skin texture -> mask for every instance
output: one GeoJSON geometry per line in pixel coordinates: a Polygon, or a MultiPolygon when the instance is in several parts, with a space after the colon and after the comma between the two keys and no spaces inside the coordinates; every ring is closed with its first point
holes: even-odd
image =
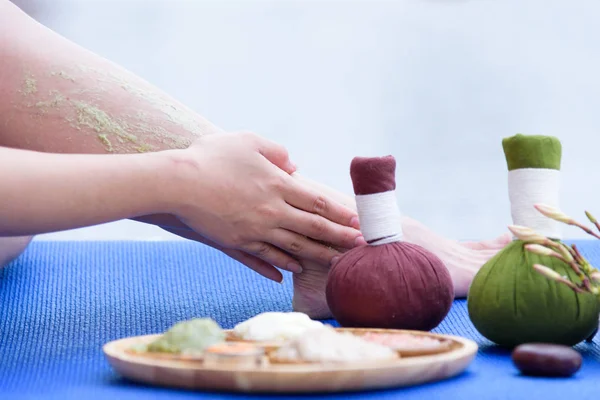
{"type": "MultiPolygon", "coordinates": [[[[0,0],[0,58],[4,62],[0,71],[0,146],[44,152],[70,154],[136,154],[188,148],[191,144],[206,145],[205,138],[225,134],[223,130],[137,76],[65,39],[34,21],[7,0],[0,0]]],[[[458,296],[467,292],[465,288],[475,271],[507,242],[501,237],[497,241],[463,244],[441,237],[417,222],[406,217],[402,220],[405,239],[422,246],[440,257],[450,270],[458,296]]],[[[225,243],[216,243],[223,236],[221,231],[207,238],[203,229],[194,230],[184,221],[169,213],[130,216],[134,220],[159,226],[174,234],[212,246],[247,266],[279,282],[283,276],[269,261],[274,247],[259,246],[250,251],[228,248],[225,243]]],[[[304,271],[294,274],[293,307],[314,317],[330,317],[325,300],[325,284],[329,266],[318,253],[310,257],[299,256],[304,250],[295,246],[293,255],[281,248],[276,257],[295,257],[304,271]]],[[[352,211],[357,211],[352,197],[297,175],[283,148],[274,153],[262,154],[280,171],[269,170],[276,179],[269,184],[281,185],[281,171],[285,171],[312,196],[313,211],[335,208],[341,205],[352,211]]],[[[0,266],[16,256],[30,239],[0,238],[0,266]]],[[[346,224],[336,224],[334,231],[348,225],[356,227],[356,221],[348,218],[346,224]]],[[[344,251],[350,244],[343,240],[335,250],[344,251]]],[[[218,154],[210,154],[213,163],[219,163],[218,154]]],[[[35,230],[18,233],[14,230],[12,234],[34,234],[35,230]]],[[[261,210],[272,216],[273,208],[261,210]]],[[[257,147],[252,145],[252,154],[257,155],[257,147]]],[[[327,258],[336,252],[328,248],[327,258]]],[[[288,182],[288,188],[297,187],[288,182]]],[[[183,207],[180,212],[190,212],[183,207]]],[[[15,171],[12,164],[8,171],[15,171]]],[[[230,173],[235,176],[239,170],[230,173]]]]}
{"type": "MultiPolygon", "coordinates": [[[[214,196],[202,199],[209,208],[232,207],[232,201],[223,201],[223,197],[241,200],[277,192],[275,198],[252,210],[257,220],[277,221],[277,233],[262,231],[263,240],[252,240],[235,226],[236,237],[225,237],[215,218],[193,230],[186,221],[172,214],[157,213],[128,217],[139,221],[158,225],[178,235],[216,247],[252,269],[266,271],[271,264],[290,270],[299,271],[297,259],[310,259],[326,264],[339,252],[305,237],[319,236],[324,241],[341,246],[352,247],[359,234],[355,211],[343,208],[309,188],[301,188],[289,176],[295,169],[285,149],[248,134],[244,137],[246,147],[235,146],[234,141],[212,140],[213,137],[226,135],[223,131],[135,75],[68,41],[34,21],[9,2],[0,0],[0,54],[4,67],[0,73],[0,146],[56,153],[105,154],[150,153],[175,149],[188,149],[193,142],[204,163],[197,172],[211,177],[213,186],[204,188],[214,196]],[[230,158],[239,161],[229,169],[221,168],[230,158]],[[301,213],[306,222],[303,229],[297,225],[301,213]],[[249,178],[255,179],[256,188],[246,184],[249,178]],[[245,177],[238,171],[248,171],[245,177]]],[[[281,281],[281,274],[271,268],[270,278],[281,281]]],[[[227,213],[232,225],[241,214],[227,213]]],[[[70,224],[67,219],[67,226],[79,226],[75,221],[70,224]]],[[[40,233],[33,230],[26,233],[40,233]]]]}
{"type": "Polygon", "coordinates": [[[155,154],[101,156],[97,155],[66,155],[0,148],[0,171],[14,170],[9,173],[4,172],[0,181],[0,191],[3,195],[0,204],[0,236],[17,236],[49,232],[78,227],[93,225],[138,214],[169,209],[169,201],[160,189],[164,185],[169,189],[177,188],[177,183],[168,181],[171,174],[166,169],[174,169],[175,163],[155,154]],[[140,197],[139,193],[149,193],[140,197]]]}
{"type": "Polygon", "coordinates": [[[298,272],[295,259],[276,249],[284,249],[291,254],[301,249],[300,255],[324,264],[329,264],[336,251],[325,252],[326,246],[315,241],[326,242],[345,248],[352,248],[360,234],[357,230],[331,222],[353,220],[353,212],[307,190],[284,171],[273,164],[264,154],[281,154],[279,146],[251,134],[220,134],[200,139],[187,149],[130,155],[69,155],[0,148],[0,171],[5,171],[0,180],[0,192],[5,194],[0,198],[0,236],[13,236],[49,232],[98,224],[143,215],[172,215],[199,235],[224,248],[242,250],[278,267],[298,272]],[[218,160],[220,179],[206,179],[215,164],[214,156],[222,154],[229,155],[218,160]],[[248,178],[239,183],[234,171],[242,166],[248,178]],[[324,199],[324,209],[314,209],[315,199],[324,199]],[[235,197],[240,193],[250,193],[242,197],[235,197]]]}

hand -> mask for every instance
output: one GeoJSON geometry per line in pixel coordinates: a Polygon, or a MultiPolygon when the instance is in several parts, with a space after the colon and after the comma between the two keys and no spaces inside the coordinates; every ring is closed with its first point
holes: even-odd
{"type": "Polygon", "coordinates": [[[220,251],[249,268],[263,276],[276,282],[281,283],[283,282],[283,275],[277,268],[259,258],[239,250],[231,249],[226,249],[207,239],[186,227],[179,228],[169,227],[163,227],[164,230],[183,238],[198,242],[214,248],[220,251]]]}
{"type": "Polygon", "coordinates": [[[187,169],[186,187],[178,194],[179,204],[173,212],[183,223],[220,248],[230,250],[239,250],[254,256],[272,265],[294,272],[300,272],[301,268],[297,260],[301,258],[329,265],[339,253],[331,247],[350,248],[365,242],[358,230],[358,218],[356,213],[296,181],[289,175],[295,170],[284,148],[252,133],[212,135],[204,137],[185,150],[181,151],[180,163],[192,167],[187,169]],[[330,243],[330,247],[318,242],[330,243]]]}
{"type": "Polygon", "coordinates": [[[132,218],[132,220],[157,226],[164,230],[180,237],[186,239],[201,243],[214,248],[220,251],[263,276],[279,283],[283,283],[283,275],[279,270],[270,264],[254,256],[239,250],[230,249],[226,249],[203,237],[183,223],[175,216],[168,214],[155,214],[132,218]]]}

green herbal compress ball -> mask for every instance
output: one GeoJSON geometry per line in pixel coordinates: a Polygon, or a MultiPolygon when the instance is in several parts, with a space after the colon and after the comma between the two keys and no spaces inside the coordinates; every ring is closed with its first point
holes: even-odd
{"type": "MultiPolygon", "coordinates": [[[[532,269],[534,264],[542,264],[578,282],[577,276],[568,265],[552,257],[534,254],[525,250],[523,241],[515,240],[486,263],[475,276],[468,293],[468,310],[470,318],[476,328],[483,336],[501,346],[511,347],[528,342],[543,342],[573,345],[585,340],[597,328],[600,309],[597,299],[589,293],[576,293],[565,285],[550,280],[532,269]]],[[[541,203],[558,207],[561,157],[562,150],[560,141],[554,137],[517,135],[503,140],[503,147],[508,167],[508,186],[513,224],[528,227],[543,235],[556,240],[562,239],[559,223],[542,215],[534,208],[534,204],[541,203]]]]}
{"type": "Polygon", "coordinates": [[[477,329],[483,336],[500,345],[510,347],[529,342],[545,342],[570,345],[576,344],[590,336],[598,325],[598,300],[591,294],[577,294],[565,285],[551,281],[531,268],[536,263],[550,267],[561,275],[566,275],[577,282],[577,276],[568,265],[554,258],[530,253],[523,248],[526,242],[515,240],[482,267],[472,283],[468,296],[468,309],[470,318],[477,329]]]}

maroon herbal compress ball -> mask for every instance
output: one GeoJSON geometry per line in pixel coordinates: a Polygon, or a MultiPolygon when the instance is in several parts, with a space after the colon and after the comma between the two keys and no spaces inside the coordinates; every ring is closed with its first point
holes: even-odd
{"type": "Polygon", "coordinates": [[[351,165],[351,173],[362,232],[368,245],[355,248],[345,253],[330,271],[326,288],[327,303],[334,317],[342,326],[417,330],[428,331],[434,328],[445,318],[451,307],[454,295],[452,280],[446,267],[438,257],[420,246],[402,241],[401,219],[395,196],[395,161],[392,156],[378,158],[355,158],[351,165]]]}
{"type": "Polygon", "coordinates": [[[444,264],[435,256],[420,246],[404,242],[397,242],[378,246],[364,246],[353,249],[342,256],[338,262],[330,271],[326,290],[327,302],[334,317],[342,326],[400,329],[409,329],[429,331],[437,326],[445,317],[451,307],[454,293],[450,276],[444,264]]]}

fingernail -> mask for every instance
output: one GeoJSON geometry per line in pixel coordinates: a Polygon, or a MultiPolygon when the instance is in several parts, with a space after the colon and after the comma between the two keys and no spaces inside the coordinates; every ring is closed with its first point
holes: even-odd
{"type": "Polygon", "coordinates": [[[333,266],[339,261],[340,257],[338,256],[334,256],[331,261],[331,266],[333,266]]]}
{"type": "Polygon", "coordinates": [[[361,235],[362,236],[358,236],[355,240],[355,246],[360,246],[367,245],[367,243],[363,236],[361,235]]]}
{"type": "Polygon", "coordinates": [[[290,164],[291,171],[292,173],[296,171],[297,171],[297,165],[294,163],[290,161],[289,165],[290,164]]]}
{"type": "Polygon", "coordinates": [[[303,269],[302,268],[299,264],[295,263],[291,263],[287,264],[287,269],[292,272],[295,273],[302,273],[303,269]]]}
{"type": "Polygon", "coordinates": [[[351,221],[350,222],[350,226],[356,229],[360,229],[360,225],[358,217],[352,217],[351,221]]]}

